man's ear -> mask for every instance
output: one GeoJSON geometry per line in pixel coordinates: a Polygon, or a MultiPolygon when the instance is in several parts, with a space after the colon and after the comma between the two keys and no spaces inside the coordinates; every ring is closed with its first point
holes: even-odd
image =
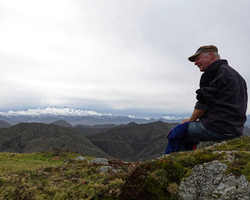
{"type": "Polygon", "coordinates": [[[215,57],[214,52],[209,52],[210,58],[212,61],[215,57]]]}

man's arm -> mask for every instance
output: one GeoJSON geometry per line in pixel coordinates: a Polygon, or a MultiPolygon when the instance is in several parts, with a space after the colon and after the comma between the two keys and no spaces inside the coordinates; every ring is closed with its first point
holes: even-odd
{"type": "Polygon", "coordinates": [[[195,121],[201,117],[202,116],[203,116],[206,111],[207,110],[202,110],[194,109],[194,110],[190,118],[186,119],[184,119],[182,123],[195,121]]]}

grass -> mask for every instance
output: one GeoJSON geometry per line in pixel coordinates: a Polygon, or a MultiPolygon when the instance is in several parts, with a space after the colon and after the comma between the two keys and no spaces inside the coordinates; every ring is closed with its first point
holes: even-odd
{"type": "MultiPolygon", "coordinates": [[[[101,166],[94,164],[89,164],[85,161],[75,161],[74,158],[80,155],[73,152],[61,152],[60,154],[52,152],[43,152],[41,153],[20,154],[6,153],[0,153],[0,159],[1,163],[0,172],[0,187],[2,188],[0,191],[0,199],[52,199],[50,198],[59,199],[79,199],[77,198],[90,199],[96,198],[105,199],[102,195],[106,194],[108,198],[111,194],[117,196],[120,191],[119,186],[125,182],[121,178],[121,176],[118,177],[111,175],[100,174],[98,170],[101,166]]],[[[88,157],[86,158],[90,159],[92,158],[88,157]]]]}
{"type": "Polygon", "coordinates": [[[0,153],[1,166],[0,167],[0,175],[2,175],[8,172],[17,172],[25,170],[35,170],[42,167],[44,168],[49,167],[55,167],[61,165],[63,161],[61,160],[52,160],[50,155],[45,156],[41,154],[35,153],[26,154],[8,153],[0,153]]]}
{"type": "MultiPolygon", "coordinates": [[[[228,165],[227,173],[233,173],[237,178],[243,173],[250,182],[250,136],[228,141],[224,144],[219,145],[194,151],[175,153],[165,157],[140,163],[127,163],[116,160],[109,160],[109,165],[119,171],[115,173],[110,172],[106,173],[99,173],[100,165],[89,163],[86,161],[77,161],[73,159],[81,154],[73,152],[60,150],[26,154],[6,153],[0,153],[0,199],[105,199],[127,199],[125,200],[133,199],[142,200],[153,199],[177,199],[178,186],[183,178],[187,177],[195,165],[216,160],[218,160],[228,165]],[[234,156],[234,161],[228,161],[228,151],[233,151],[229,154],[234,156]]],[[[84,156],[89,160],[93,158],[84,156]]]]}

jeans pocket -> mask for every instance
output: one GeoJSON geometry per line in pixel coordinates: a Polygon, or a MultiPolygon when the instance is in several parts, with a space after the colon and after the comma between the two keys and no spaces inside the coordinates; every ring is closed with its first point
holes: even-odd
{"type": "Polygon", "coordinates": [[[205,128],[204,124],[200,121],[199,122],[200,130],[200,134],[199,135],[201,140],[205,139],[210,137],[210,132],[205,128]]]}
{"type": "Polygon", "coordinates": [[[204,124],[200,121],[198,122],[200,126],[203,130],[204,131],[206,131],[207,130],[204,125],[204,124]]]}
{"type": "Polygon", "coordinates": [[[195,122],[194,127],[195,132],[197,133],[201,133],[205,131],[206,131],[206,129],[202,123],[203,122],[197,121],[199,122],[195,122]]]}

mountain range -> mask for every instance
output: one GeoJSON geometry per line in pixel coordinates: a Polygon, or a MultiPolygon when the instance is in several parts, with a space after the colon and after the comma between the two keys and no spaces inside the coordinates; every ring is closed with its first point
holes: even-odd
{"type": "MultiPolygon", "coordinates": [[[[14,125],[23,122],[30,122],[51,123],[57,121],[63,120],[68,122],[74,126],[79,124],[83,125],[87,125],[91,126],[103,124],[113,124],[117,125],[122,124],[126,124],[132,122],[139,123],[139,124],[152,122],[159,121],[171,123],[180,123],[185,116],[180,117],[172,116],[164,116],[160,118],[142,118],[130,115],[127,116],[117,115],[109,113],[100,113],[93,110],[84,110],[65,107],[44,107],[40,108],[13,111],[12,110],[5,112],[0,112],[0,119],[12,125],[14,125]]],[[[250,127],[250,118],[248,115],[247,120],[244,126],[250,127]]]]}
{"type": "Polygon", "coordinates": [[[0,129],[0,134],[1,138],[0,143],[0,151],[4,152],[27,153],[45,151],[55,149],[68,149],[91,156],[111,157],[98,148],[83,135],[73,128],[67,127],[63,127],[52,124],[34,123],[22,123],[6,128],[0,129]]]}
{"type": "MultiPolygon", "coordinates": [[[[166,134],[175,126],[179,123],[181,119],[171,117],[167,117],[158,119],[143,119],[130,116],[121,116],[110,114],[104,114],[93,111],[86,111],[66,108],[48,107],[47,108],[31,109],[24,111],[18,111],[0,112],[0,134],[1,138],[0,145],[0,152],[6,152],[26,153],[44,151],[55,149],[69,149],[90,156],[111,158],[111,157],[125,161],[137,161],[142,158],[149,159],[155,158],[163,155],[167,144],[166,134]]],[[[245,125],[244,134],[250,136],[250,128],[245,125]]]]}
{"type": "Polygon", "coordinates": [[[30,122],[51,123],[57,121],[64,120],[68,122],[73,125],[81,124],[85,125],[89,125],[91,126],[101,124],[115,124],[117,125],[122,124],[126,124],[131,122],[142,123],[148,123],[157,121],[161,120],[161,121],[173,123],[180,122],[182,118],[168,116],[157,119],[153,118],[148,119],[144,118],[139,118],[131,115],[125,116],[117,115],[109,113],[101,113],[91,110],[81,110],[72,108],[62,107],[46,107],[44,108],[40,108],[24,110],[12,111],[4,112],[0,112],[0,119],[8,123],[13,125],[22,122],[30,122]]]}
{"type": "Polygon", "coordinates": [[[142,158],[151,158],[158,157],[164,154],[167,143],[166,135],[168,131],[176,125],[162,122],[159,121],[146,124],[141,124],[131,123],[124,125],[101,125],[92,127],[88,126],[83,127],[75,126],[67,127],[63,125],[71,126],[67,121],[60,121],[60,126],[55,124],[59,122],[48,124],[32,122],[34,123],[20,123],[7,128],[0,129],[0,134],[1,138],[0,145],[0,151],[3,152],[28,153],[46,151],[56,149],[69,149],[90,156],[110,158],[114,158],[126,161],[136,161],[142,158]]]}
{"type": "MultiPolygon", "coordinates": [[[[85,155],[89,156],[111,158],[115,158],[124,161],[137,161],[143,158],[148,159],[156,158],[164,155],[165,149],[167,144],[167,140],[166,136],[170,129],[177,125],[176,123],[168,123],[160,121],[143,124],[138,124],[134,122],[127,124],[118,125],[112,124],[90,126],[86,125],[78,125],[74,126],[65,121],[61,120],[50,124],[40,123],[19,123],[19,124],[4,128],[0,128],[0,152],[30,153],[33,152],[49,151],[55,149],[69,150],[76,151],[85,155]]],[[[246,127],[245,126],[244,135],[250,135],[250,128],[246,127]]]]}

